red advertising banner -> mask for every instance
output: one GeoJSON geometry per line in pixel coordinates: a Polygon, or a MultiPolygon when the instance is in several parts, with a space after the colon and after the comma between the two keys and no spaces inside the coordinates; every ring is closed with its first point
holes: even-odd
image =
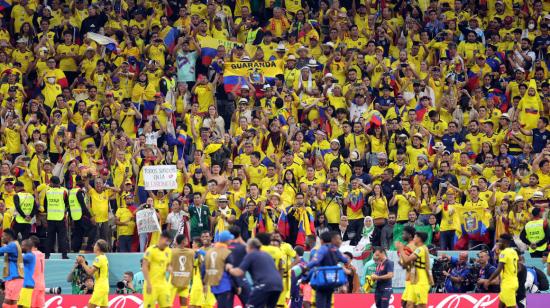
{"type": "MultiPolygon", "coordinates": [[[[497,308],[499,303],[498,294],[429,294],[429,299],[428,308],[497,308]]],[[[374,299],[374,294],[334,294],[334,308],[375,308],[374,299]]],[[[90,295],[46,295],[46,299],[45,308],[86,308],[90,295]]],[[[130,295],[115,295],[109,295],[109,308],[140,308],[142,303],[142,294],[130,295]]],[[[550,294],[528,294],[527,303],[529,307],[544,307],[550,298],[550,294]]],[[[400,307],[401,294],[394,294],[390,302],[390,307],[400,307]]],[[[241,308],[240,304],[236,301],[234,308],[241,308]]],[[[173,307],[180,307],[178,302],[175,300],[173,307]]]]}
{"type": "MultiPolygon", "coordinates": [[[[499,304],[498,294],[429,294],[428,304],[427,308],[497,308],[499,304]]],[[[334,294],[334,307],[357,308],[375,308],[374,298],[374,294],[334,294]]],[[[390,307],[401,307],[401,294],[394,294],[390,302],[390,307]]]]}
{"type": "MultiPolygon", "coordinates": [[[[91,295],[46,295],[46,300],[44,308],[86,308],[91,295]]],[[[108,308],[141,308],[143,302],[141,294],[126,295],[114,294],[109,296],[109,301],[108,308]]],[[[234,308],[242,308],[237,298],[235,301],[234,308]]],[[[180,307],[179,301],[175,300],[172,307],[180,307]]]]}

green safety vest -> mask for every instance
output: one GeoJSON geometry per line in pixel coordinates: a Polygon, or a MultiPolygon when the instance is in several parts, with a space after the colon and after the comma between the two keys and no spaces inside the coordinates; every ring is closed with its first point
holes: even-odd
{"type": "Polygon", "coordinates": [[[25,217],[30,215],[32,211],[35,204],[34,196],[29,193],[21,192],[16,195],[19,197],[19,204],[22,211],[25,215],[26,216],[21,216],[17,211],[16,221],[17,223],[24,224],[30,224],[31,222],[25,220],[25,217]]]}
{"type": "Polygon", "coordinates": [[[69,201],[69,205],[71,218],[73,221],[77,221],[81,219],[82,215],[82,210],[79,200],[78,202],[77,194],[80,190],[80,188],[74,188],[70,190],[68,199],[69,201]]]}
{"type": "MultiPolygon", "coordinates": [[[[536,243],[544,239],[545,235],[544,224],[544,220],[542,219],[532,221],[528,222],[525,226],[526,238],[531,243],[536,243]]],[[[533,249],[529,246],[529,252],[531,253],[537,251],[546,251],[547,247],[547,243],[544,243],[538,247],[533,249]]]]}
{"type": "Polygon", "coordinates": [[[258,28],[254,30],[250,29],[247,34],[246,43],[249,44],[253,44],[253,43],[257,36],[257,34],[260,29],[260,27],[258,27],[258,28]]]}
{"type": "Polygon", "coordinates": [[[64,219],[65,210],[65,206],[64,195],[67,189],[63,188],[51,188],[46,191],[47,209],[47,220],[56,221],[60,221],[64,219]]]}
{"type": "Polygon", "coordinates": [[[174,90],[175,92],[176,84],[176,79],[174,78],[168,78],[164,76],[163,75],[162,79],[165,80],[167,87],[168,90],[174,90]]]}

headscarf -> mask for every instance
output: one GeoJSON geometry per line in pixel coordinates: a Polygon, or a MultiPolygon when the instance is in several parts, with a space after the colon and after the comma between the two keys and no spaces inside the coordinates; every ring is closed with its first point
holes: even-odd
{"type": "Polygon", "coordinates": [[[368,237],[366,238],[370,237],[374,229],[374,224],[373,219],[371,216],[368,216],[364,217],[364,224],[368,221],[366,220],[370,220],[371,224],[371,226],[369,227],[364,226],[362,230],[362,236],[363,238],[368,237]]]}

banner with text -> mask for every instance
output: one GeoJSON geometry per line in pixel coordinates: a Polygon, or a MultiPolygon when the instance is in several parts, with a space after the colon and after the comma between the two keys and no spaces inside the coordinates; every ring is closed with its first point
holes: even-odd
{"type": "Polygon", "coordinates": [[[143,169],[144,184],[145,190],[169,190],[177,188],[177,169],[176,165],[158,165],[156,166],[144,166],[143,169]]]}
{"type": "MultiPolygon", "coordinates": [[[[429,294],[427,308],[499,308],[499,297],[497,293],[485,294],[467,293],[469,294],[429,294]]],[[[334,307],[357,308],[376,308],[374,298],[374,294],[334,294],[334,307]]],[[[401,307],[401,294],[393,294],[390,300],[390,307],[401,307]]]]}
{"type": "Polygon", "coordinates": [[[161,230],[157,215],[155,210],[151,208],[147,209],[143,209],[136,212],[136,222],[137,226],[138,234],[149,233],[161,230]]]}

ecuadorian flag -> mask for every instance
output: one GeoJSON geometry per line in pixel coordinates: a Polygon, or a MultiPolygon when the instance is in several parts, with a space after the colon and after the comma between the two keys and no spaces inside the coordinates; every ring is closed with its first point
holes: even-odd
{"type": "Polygon", "coordinates": [[[202,64],[206,66],[211,65],[212,59],[216,57],[217,53],[217,48],[220,46],[225,46],[226,50],[230,50],[237,46],[241,46],[241,44],[237,42],[228,41],[214,38],[209,36],[203,37],[198,36],[198,42],[201,48],[201,54],[202,64]]]}
{"type": "Polygon", "coordinates": [[[456,207],[455,209],[460,221],[460,227],[455,232],[455,249],[467,249],[469,240],[471,240],[488,244],[489,240],[488,226],[489,226],[490,215],[486,210],[485,203],[480,201],[476,203],[471,202],[462,207],[456,207]]]}
{"type": "Polygon", "coordinates": [[[257,61],[251,62],[227,62],[224,66],[224,88],[226,92],[234,92],[241,89],[239,88],[246,83],[246,79],[250,80],[255,84],[264,84],[268,83],[273,84],[277,75],[283,73],[283,60],[273,60],[271,61],[265,61],[261,62],[257,61]]]}

